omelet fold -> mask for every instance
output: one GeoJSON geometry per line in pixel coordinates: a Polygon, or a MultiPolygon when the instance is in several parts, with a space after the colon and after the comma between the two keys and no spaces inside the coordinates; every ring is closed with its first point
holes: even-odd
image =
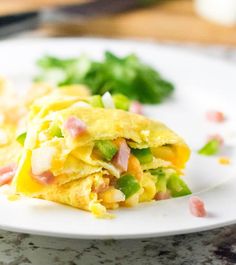
{"type": "Polygon", "coordinates": [[[27,136],[18,168],[13,184],[17,193],[33,197],[37,197],[65,204],[93,212],[97,216],[105,216],[107,207],[113,209],[123,205],[132,206],[140,202],[153,200],[158,191],[156,178],[151,175],[151,170],[159,168],[171,168],[181,172],[190,156],[190,150],[184,140],[159,121],[151,120],[143,116],[117,109],[94,108],[86,105],[88,101],[84,98],[72,95],[53,95],[41,99],[32,105],[29,120],[27,136]],[[142,165],[137,159],[131,158],[129,168],[135,179],[140,188],[137,193],[128,198],[117,188],[116,183],[123,175],[112,161],[107,161],[95,155],[96,141],[104,140],[115,141],[119,139],[124,139],[129,147],[138,149],[149,148],[153,155],[153,161],[142,165]],[[32,178],[32,152],[43,147],[54,148],[55,152],[51,163],[50,172],[54,177],[54,182],[47,185],[32,178]],[[86,124],[86,133],[82,134],[76,138],[72,137],[64,124],[70,117],[74,117],[86,124]],[[61,136],[50,136],[50,125],[55,122],[61,131],[61,136]],[[82,101],[86,104],[77,104],[82,101]],[[112,198],[116,198],[113,204],[112,198]]]}

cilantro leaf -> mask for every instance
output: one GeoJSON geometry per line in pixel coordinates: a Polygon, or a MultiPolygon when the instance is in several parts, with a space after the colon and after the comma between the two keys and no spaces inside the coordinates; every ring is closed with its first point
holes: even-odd
{"type": "Polygon", "coordinates": [[[124,57],[119,57],[108,51],[104,53],[104,59],[100,61],[93,60],[84,55],[77,58],[67,58],[63,59],[51,56],[45,56],[38,60],[37,64],[39,71],[34,81],[54,83],[52,84],[59,86],[75,84],[86,84],[90,89],[92,94],[97,94],[102,95],[108,91],[113,94],[122,94],[133,100],[137,100],[143,103],[148,103],[153,104],[162,102],[166,98],[173,92],[174,88],[173,84],[166,80],[154,69],[148,65],[144,64],[136,55],[130,54],[124,57]]]}

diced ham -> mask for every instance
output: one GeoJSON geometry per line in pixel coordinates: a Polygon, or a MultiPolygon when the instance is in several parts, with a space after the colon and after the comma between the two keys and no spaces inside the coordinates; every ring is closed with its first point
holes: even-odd
{"type": "Polygon", "coordinates": [[[75,138],[85,133],[87,129],[86,124],[81,120],[73,116],[72,116],[68,118],[64,124],[64,128],[68,131],[72,138],[75,138]]]}
{"type": "Polygon", "coordinates": [[[53,172],[47,171],[39,175],[36,175],[32,174],[32,178],[36,180],[37,181],[42,184],[47,185],[51,184],[54,180],[55,178],[53,174],[51,173],[53,172]]]}
{"type": "Polygon", "coordinates": [[[141,104],[137,101],[133,101],[130,106],[129,111],[137,114],[141,114],[142,116],[143,112],[143,109],[141,104]]]}
{"type": "Polygon", "coordinates": [[[112,162],[115,166],[115,167],[119,169],[121,173],[124,172],[126,172],[128,168],[128,163],[130,155],[130,149],[127,144],[125,140],[123,139],[122,139],[119,144],[119,148],[118,151],[112,160],[112,162]]]}
{"type": "Polygon", "coordinates": [[[190,196],[189,203],[189,207],[190,211],[192,214],[193,215],[197,217],[202,217],[206,216],[206,212],[205,208],[204,203],[200,198],[196,196],[192,196],[191,198],[190,196]]]}
{"type": "Polygon", "coordinates": [[[2,175],[6,173],[8,173],[14,171],[15,172],[17,167],[16,164],[11,164],[1,167],[0,168],[0,175],[2,175]]]}
{"type": "Polygon", "coordinates": [[[223,122],[224,120],[225,122],[225,116],[223,112],[211,110],[210,112],[209,110],[206,114],[206,117],[208,121],[219,123],[223,122]]]}
{"type": "Polygon", "coordinates": [[[168,191],[164,192],[159,192],[155,195],[155,199],[158,200],[165,200],[171,198],[170,192],[168,191]]]}
{"type": "Polygon", "coordinates": [[[107,183],[103,183],[97,186],[98,187],[93,187],[92,191],[96,193],[98,193],[105,192],[108,188],[109,190],[109,185],[105,184],[107,183]]]}
{"type": "Polygon", "coordinates": [[[16,166],[15,164],[11,164],[0,168],[0,186],[4,185],[5,184],[9,184],[12,180],[16,172],[17,167],[16,166]]]}
{"type": "Polygon", "coordinates": [[[219,134],[213,134],[215,135],[210,135],[208,136],[208,140],[216,140],[220,143],[221,147],[224,143],[224,140],[222,136],[219,134]]]}

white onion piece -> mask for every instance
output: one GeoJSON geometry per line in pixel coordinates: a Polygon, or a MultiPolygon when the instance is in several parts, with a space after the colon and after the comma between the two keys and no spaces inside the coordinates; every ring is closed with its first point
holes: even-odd
{"type": "Polygon", "coordinates": [[[79,102],[74,104],[73,106],[75,106],[81,108],[91,108],[91,105],[85,102],[81,101],[79,102]]]}
{"type": "Polygon", "coordinates": [[[41,147],[33,150],[31,159],[32,173],[35,175],[39,175],[51,169],[51,165],[54,154],[55,156],[56,150],[54,147],[48,147],[44,146],[46,147],[41,147]]]}
{"type": "Polygon", "coordinates": [[[114,192],[114,201],[117,202],[125,201],[125,197],[124,193],[117,189],[115,189],[114,192]]]}
{"type": "Polygon", "coordinates": [[[103,101],[104,108],[111,109],[115,109],[115,107],[111,94],[108,92],[106,92],[102,97],[102,103],[103,101]]]}

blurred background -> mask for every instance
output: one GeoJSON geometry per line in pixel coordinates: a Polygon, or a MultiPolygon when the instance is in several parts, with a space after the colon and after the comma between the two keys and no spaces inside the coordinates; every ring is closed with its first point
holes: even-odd
{"type": "Polygon", "coordinates": [[[236,0],[23,0],[0,0],[0,38],[6,38],[25,35],[29,34],[35,36],[94,36],[120,38],[130,38],[152,40],[156,40],[160,42],[215,44],[228,45],[232,46],[236,45],[236,0]]]}

